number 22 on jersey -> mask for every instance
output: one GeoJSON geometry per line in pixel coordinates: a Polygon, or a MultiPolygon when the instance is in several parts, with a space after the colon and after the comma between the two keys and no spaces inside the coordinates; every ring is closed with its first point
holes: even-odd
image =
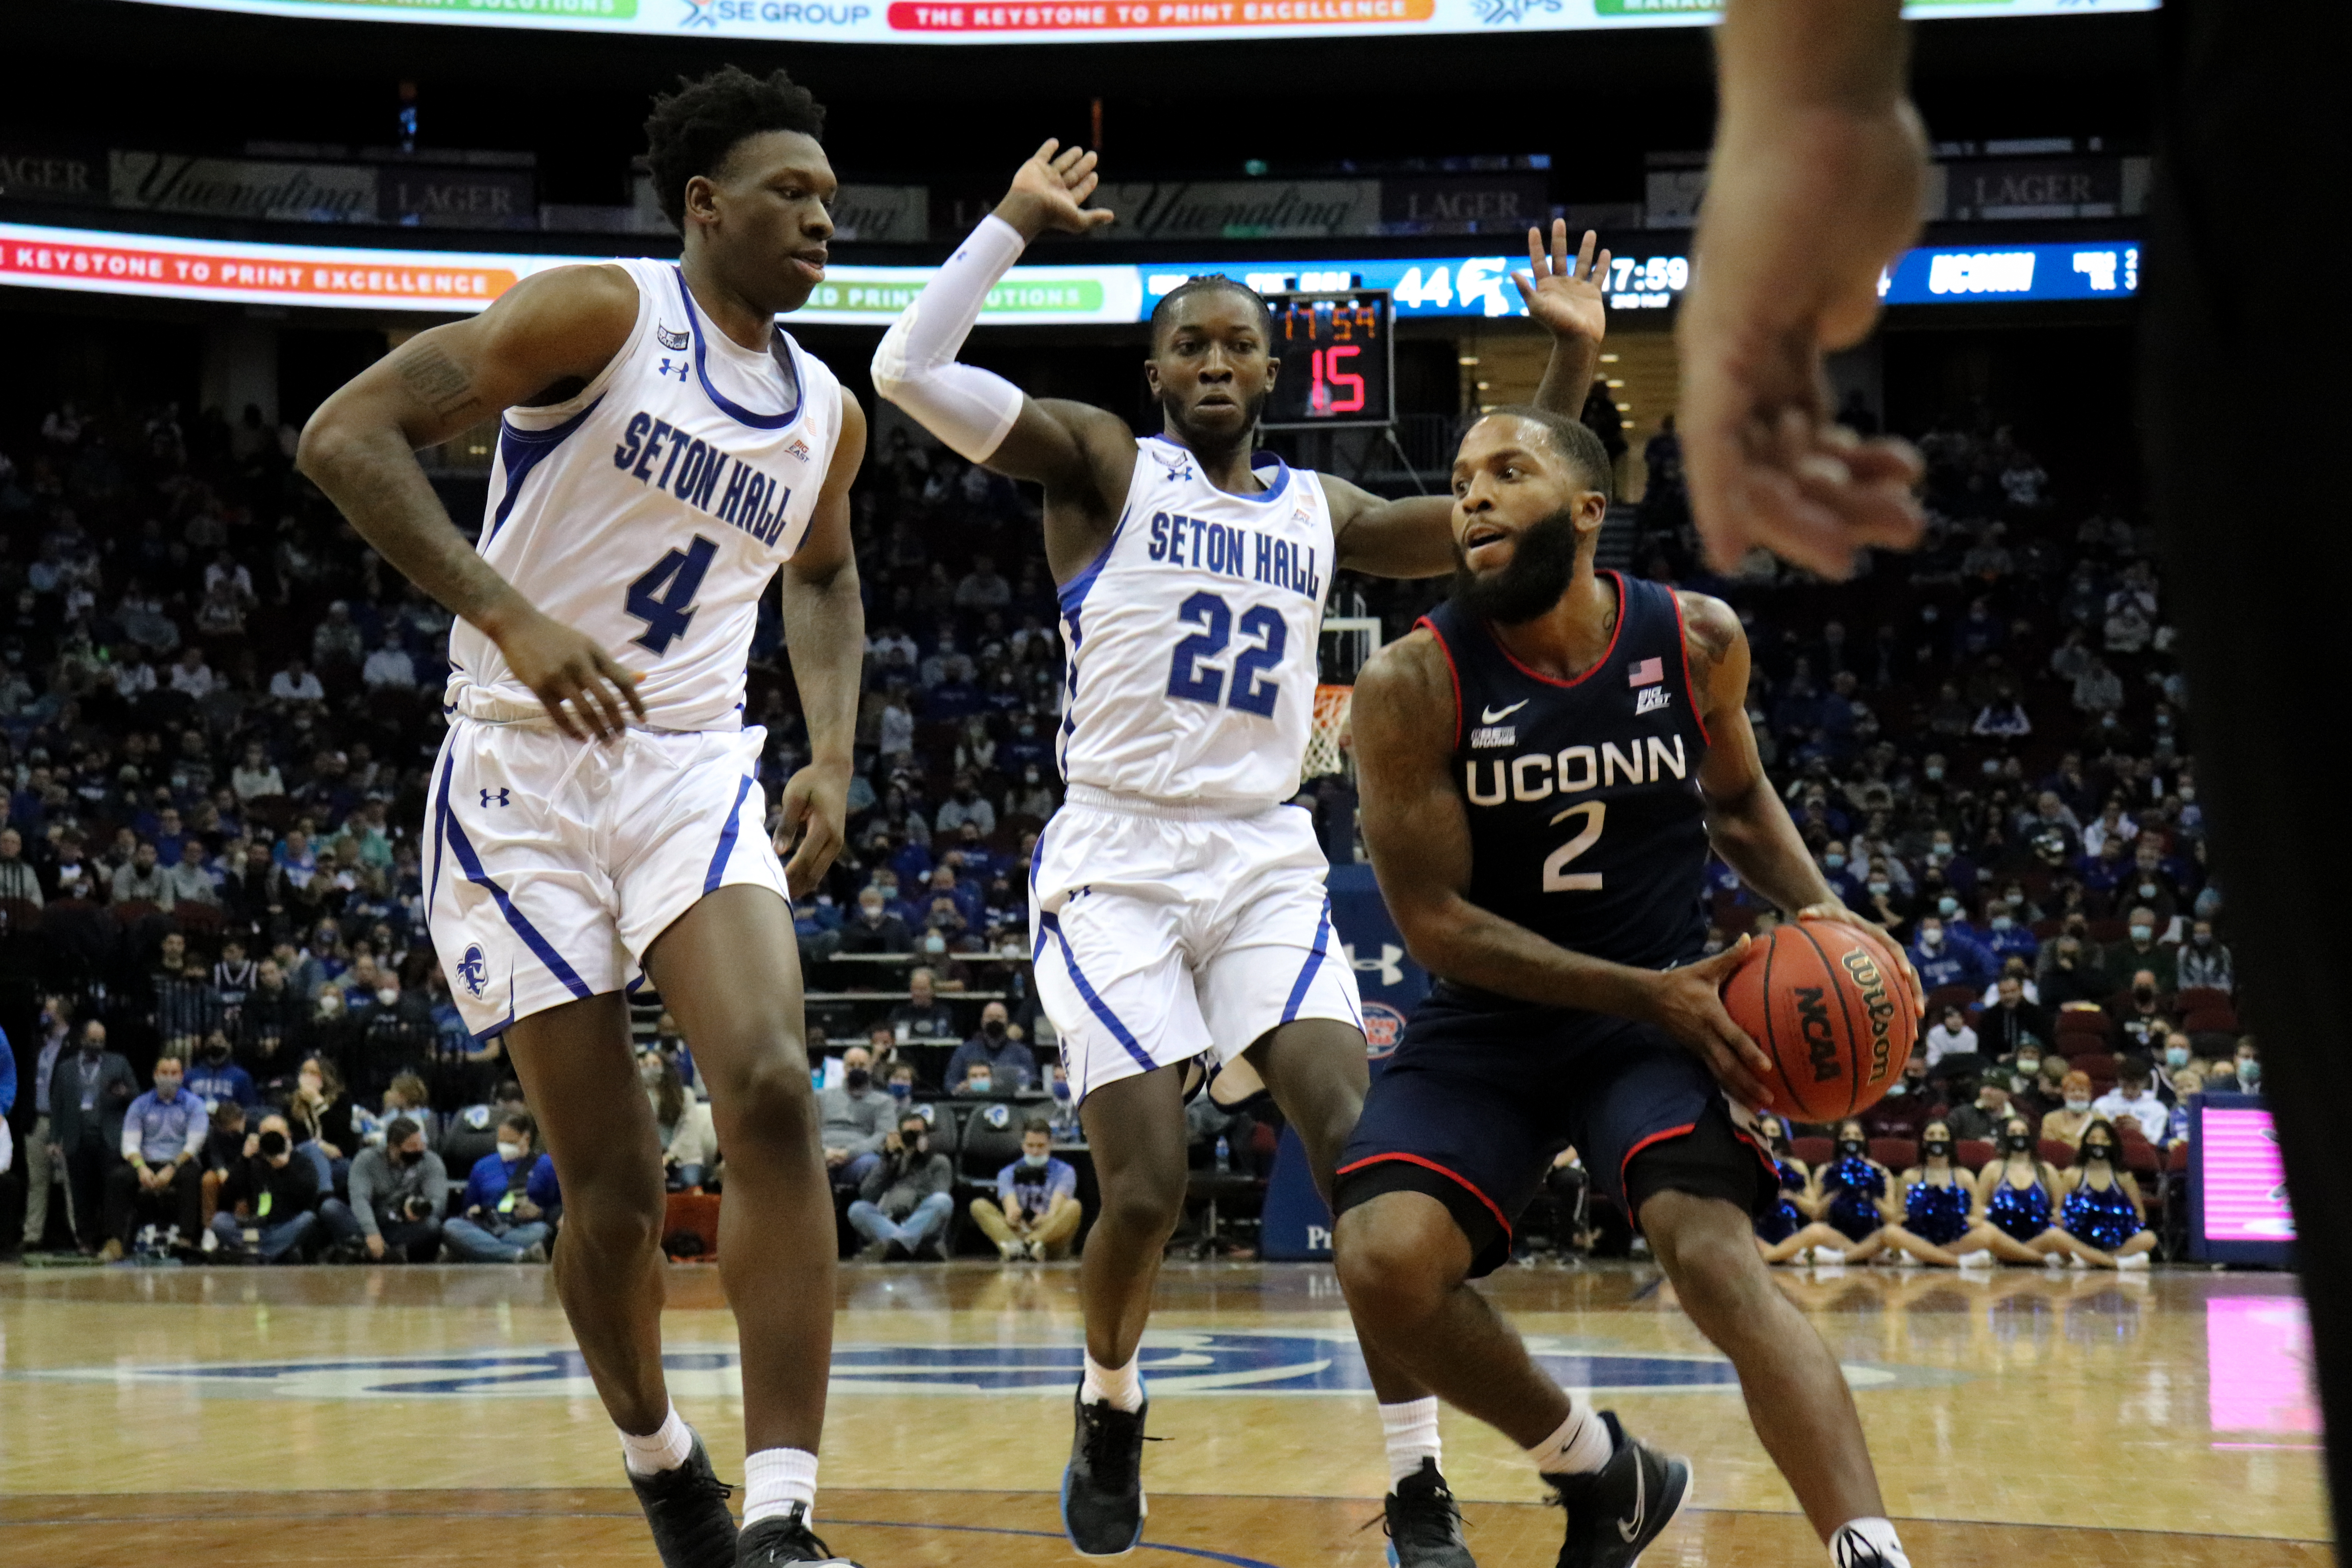
{"type": "Polygon", "coordinates": [[[1222,596],[1205,591],[1193,593],[1178,607],[1179,621],[1201,625],[1202,630],[1179,641],[1173,650],[1166,689],[1167,696],[1271,718],[1280,691],[1271,673],[1278,669],[1286,647],[1287,627],[1279,612],[1266,605],[1251,606],[1238,618],[1242,635],[1257,639],[1255,647],[1244,647],[1234,660],[1229,687],[1225,668],[1207,661],[1221,657],[1232,641],[1235,620],[1229,605],[1222,596]]]}

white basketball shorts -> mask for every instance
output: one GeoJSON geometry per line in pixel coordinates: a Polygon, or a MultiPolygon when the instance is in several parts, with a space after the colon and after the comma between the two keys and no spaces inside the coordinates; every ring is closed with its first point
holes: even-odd
{"type": "Polygon", "coordinates": [[[1039,999],[1056,1030],[1075,1099],[1120,1079],[1205,1056],[1213,1066],[1230,1062],[1277,1026],[1300,1019],[1332,1019],[1363,1028],[1358,988],[1330,921],[1324,855],[1306,810],[1284,805],[1240,817],[1218,810],[1150,803],[1076,786],[1041,836],[1033,864],[1032,934],[1039,999]]]}
{"type": "Polygon", "coordinates": [[[629,731],[613,746],[573,740],[546,723],[491,723],[453,715],[428,795],[424,871],[429,930],[461,1016],[478,1041],[541,1009],[642,984],[642,961],[649,945],[697,900],[724,886],[749,882],[788,898],[782,868],[766,833],[767,799],[755,775],[765,731],[755,725],[736,732],[629,731]]]}

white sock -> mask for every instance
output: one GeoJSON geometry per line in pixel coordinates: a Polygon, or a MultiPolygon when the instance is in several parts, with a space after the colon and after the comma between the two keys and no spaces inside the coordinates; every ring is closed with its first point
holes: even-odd
{"type": "Polygon", "coordinates": [[[745,1460],[745,1500],[741,1522],[745,1529],[764,1519],[782,1515],[797,1503],[813,1513],[818,1460],[816,1454],[792,1448],[772,1448],[752,1453],[745,1460]]]}
{"type": "Polygon", "coordinates": [[[624,1432],[619,1433],[626,1468],[631,1474],[647,1476],[677,1468],[686,1461],[691,1450],[694,1434],[679,1416],[673,1403],[660,1426],[653,1434],[642,1436],[624,1432]]]}
{"type": "Polygon", "coordinates": [[[1539,1474],[1580,1474],[1599,1471],[1608,1463],[1613,1453],[1613,1445],[1607,1427],[1587,1404],[1575,1403],[1562,1426],[1543,1442],[1525,1451],[1539,1474]]]}
{"type": "Polygon", "coordinates": [[[1391,1479],[1391,1489],[1408,1477],[1419,1473],[1423,1458],[1435,1462],[1443,1459],[1438,1421],[1438,1400],[1433,1395],[1414,1400],[1379,1406],[1391,1479]]]}
{"type": "Polygon", "coordinates": [[[1145,1397],[1137,1358],[1132,1358],[1119,1369],[1104,1368],[1089,1353],[1085,1359],[1080,1399],[1082,1403],[1106,1401],[1120,1411],[1134,1412],[1142,1408],[1145,1397]]]}
{"type": "Polygon", "coordinates": [[[1832,1568],[1912,1568],[1891,1521],[1879,1517],[1865,1517],[1848,1521],[1833,1534],[1828,1545],[1832,1568]]]}

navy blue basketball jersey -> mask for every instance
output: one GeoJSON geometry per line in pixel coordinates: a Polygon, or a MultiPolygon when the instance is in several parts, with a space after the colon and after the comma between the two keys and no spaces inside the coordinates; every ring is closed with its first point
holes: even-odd
{"type": "Polygon", "coordinates": [[[1453,778],[1465,804],[1474,850],[1468,900],[1569,949],[1629,965],[1660,970],[1697,957],[1704,944],[1702,875],[1708,847],[1697,775],[1710,742],[1691,686],[1680,605],[1672,588],[1610,572],[1621,605],[1613,641],[1598,664],[1570,682],[1540,675],[1512,658],[1484,623],[1449,601],[1419,622],[1435,635],[1453,672],[1458,702],[1453,778]]]}

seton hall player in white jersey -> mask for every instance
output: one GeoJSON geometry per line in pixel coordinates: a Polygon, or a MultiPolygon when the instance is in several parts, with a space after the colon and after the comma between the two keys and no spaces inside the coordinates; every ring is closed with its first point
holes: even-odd
{"type": "Polygon", "coordinates": [[[841,846],[864,630],[847,500],[866,437],[864,414],[830,372],[774,325],[822,279],[835,178],[818,140],[824,110],[781,70],[762,79],[729,67],[658,100],[647,128],[656,191],[684,236],[683,258],[559,268],[525,280],[478,317],[422,333],[336,393],[305,430],[299,462],[380,552],[453,612],[448,735],[435,767],[425,848],[432,937],[469,1029],[503,1036],[552,1155],[567,1205],[556,1270],[560,1294],[667,1568],[837,1562],[809,1529],[829,1366],[835,1240],[803,1034],[803,1003],[787,892],[818,879],[841,846]],[[663,1172],[654,1121],[634,1060],[625,994],[648,974],[692,1041],[729,1161],[719,1267],[740,1328],[748,1486],[740,1540],[703,1447],[669,1402],[661,1360],[663,1172]],[[758,768],[764,731],[741,722],[746,663],[760,594],[780,576],[783,617],[814,760],[784,784],[778,845],[771,846],[758,768]],[[502,413],[498,459],[478,548],[454,528],[411,453],[502,413]]]}
{"type": "MultiPolygon", "coordinates": [[[[1118,416],[1081,404],[1035,401],[992,374],[953,361],[989,290],[1042,231],[1090,229],[1110,218],[1082,205],[1097,184],[1093,155],[1050,142],[1017,174],[1009,194],[891,328],[874,361],[876,387],[967,458],[1044,487],[1045,539],[1069,649],[1068,696],[1058,747],[1069,794],[1040,839],[1032,873],[1038,993],[1058,1033],[1104,1192],[1081,1271],[1088,1349],[1062,1506],[1066,1530],[1081,1554],[1112,1556],[1136,1545],[1145,1512],[1139,1468],[1146,1404],[1136,1358],[1163,1247],[1179,1218],[1186,1184],[1185,1065],[1247,1063],[1302,1135],[1322,1190],[1360,1114],[1368,1076],[1357,989],[1330,925],[1324,858],[1305,811],[1291,808],[1309,731],[1322,599],[1336,568],[1415,578],[1452,570],[1451,502],[1439,497],[1391,501],[1252,451],[1258,416],[1276,373],[1266,302],[1238,282],[1202,278],[1170,293],[1154,312],[1146,374],[1164,413],[1165,434],[1139,439],[1118,416]]],[[[1435,1402],[1367,1352],[1391,1441],[1390,1531],[1406,1568],[1463,1568],[1459,1523],[1437,1468],[1435,1402]]],[[[1548,258],[1536,234],[1521,294],[1557,339],[1540,399],[1572,415],[1587,393],[1603,325],[1591,237],[1572,264],[1559,226],[1548,258]]]]}

